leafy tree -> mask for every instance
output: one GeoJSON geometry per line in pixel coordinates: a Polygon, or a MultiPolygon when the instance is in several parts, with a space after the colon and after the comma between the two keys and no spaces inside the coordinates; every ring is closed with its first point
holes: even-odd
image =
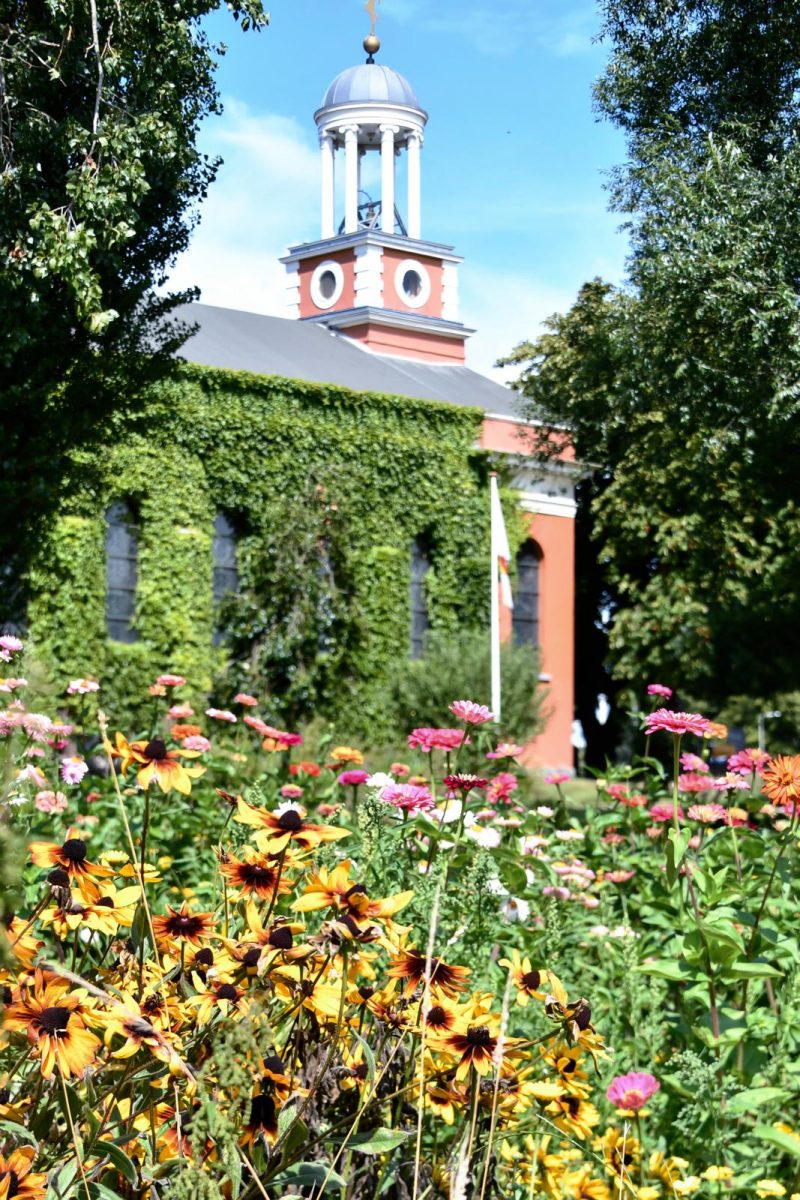
{"type": "Polygon", "coordinates": [[[681,153],[687,142],[701,148],[709,133],[733,135],[762,166],[770,154],[782,151],[793,138],[797,121],[797,97],[800,86],[800,7],[785,0],[599,0],[603,22],[600,37],[612,44],[611,58],[594,91],[598,111],[629,133],[634,158],[639,148],[658,143],[665,152],[681,153]]]}
{"type": "MultiPolygon", "coordinates": [[[[196,142],[200,121],[220,107],[214,81],[215,54],[200,25],[203,17],[220,6],[220,0],[48,0],[47,5],[11,0],[0,13],[0,334],[0,413],[3,429],[0,554],[6,602],[22,572],[23,529],[33,527],[57,500],[62,456],[70,446],[87,437],[113,406],[134,401],[144,368],[155,371],[186,333],[165,320],[170,310],[188,296],[158,292],[176,255],[186,247],[198,210],[219,165],[198,150],[196,142]]],[[[267,19],[258,0],[226,5],[244,27],[261,27],[267,19]]]]}

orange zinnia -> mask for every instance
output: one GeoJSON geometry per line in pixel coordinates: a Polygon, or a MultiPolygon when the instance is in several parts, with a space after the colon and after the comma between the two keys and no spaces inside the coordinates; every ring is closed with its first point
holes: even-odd
{"type": "Polygon", "coordinates": [[[181,758],[197,758],[200,751],[169,749],[161,738],[154,738],[147,742],[141,741],[129,743],[119,731],[116,735],[116,744],[113,754],[120,759],[120,773],[124,775],[133,763],[142,769],[137,770],[137,781],[142,788],[147,789],[155,779],[163,793],[173,789],[187,796],[191,791],[191,780],[204,774],[206,768],[199,766],[187,767],[181,762],[181,758]]]}
{"type": "Polygon", "coordinates": [[[771,759],[762,770],[762,791],[769,797],[771,801],[779,805],[785,805],[794,804],[800,797],[800,755],[787,756],[783,755],[771,759]]]}

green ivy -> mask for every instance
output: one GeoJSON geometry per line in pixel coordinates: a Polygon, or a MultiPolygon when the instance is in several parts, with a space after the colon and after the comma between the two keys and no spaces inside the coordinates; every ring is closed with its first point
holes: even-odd
{"type": "MultiPolygon", "coordinates": [[[[225,661],[224,646],[214,647],[211,550],[214,514],[223,510],[238,519],[243,535],[241,568],[246,571],[248,539],[261,539],[284,498],[300,495],[315,472],[335,475],[336,502],[346,514],[356,595],[367,636],[341,698],[351,713],[357,709],[365,726],[376,714],[381,689],[396,662],[407,655],[409,638],[409,547],[413,537],[424,533],[432,546],[433,566],[426,581],[432,627],[441,630],[485,627],[488,615],[488,455],[477,448],[482,418],[480,410],[400,397],[359,393],[338,387],[181,364],[168,379],[155,385],[135,419],[118,414],[107,426],[94,449],[76,454],[71,463],[71,500],[57,522],[42,537],[30,579],[29,637],[57,686],[76,675],[94,674],[103,680],[102,704],[118,721],[135,719],[131,702],[161,670],[183,673],[202,700],[225,661]],[[116,499],[129,499],[138,511],[140,527],[135,625],[139,641],[129,645],[108,641],[105,622],[105,509],[116,499]]],[[[512,539],[519,531],[511,518],[512,539]]]]}

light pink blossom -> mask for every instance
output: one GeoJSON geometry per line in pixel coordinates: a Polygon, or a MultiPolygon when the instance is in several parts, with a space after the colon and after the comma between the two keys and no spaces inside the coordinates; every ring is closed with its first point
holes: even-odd
{"type": "Polygon", "coordinates": [[[257,698],[249,694],[243,692],[239,692],[234,697],[234,701],[246,707],[255,707],[258,703],[257,698]]]}
{"type": "Polygon", "coordinates": [[[66,795],[60,791],[56,792],[48,790],[42,790],[37,793],[34,802],[36,809],[42,813],[55,814],[63,812],[67,807],[68,803],[66,795]]]}
{"type": "Polygon", "coordinates": [[[18,678],[10,677],[5,679],[0,679],[0,692],[11,693],[14,691],[27,686],[29,682],[24,678],[18,678]]]}
{"type": "MultiPolygon", "coordinates": [[[[672,803],[664,802],[658,802],[649,809],[649,814],[652,820],[659,822],[668,822],[672,820],[674,815],[672,803]]],[[[684,812],[681,806],[677,805],[677,814],[679,819],[684,818],[684,812]]]]}
{"type": "Polygon", "coordinates": [[[651,696],[657,696],[666,700],[670,699],[673,694],[673,690],[667,686],[659,683],[652,683],[647,685],[647,694],[651,696]]]}
{"type": "Polygon", "coordinates": [[[430,811],[435,806],[429,788],[410,784],[394,784],[386,787],[380,792],[380,799],[387,804],[415,815],[419,813],[430,811]]]}
{"type": "Polygon", "coordinates": [[[688,809],[688,817],[693,820],[696,820],[704,824],[712,824],[720,821],[724,821],[726,816],[726,811],[723,806],[717,803],[711,803],[707,804],[693,805],[688,809]]]}
{"type": "Polygon", "coordinates": [[[463,730],[459,729],[422,727],[413,730],[407,739],[409,748],[419,750],[423,753],[429,753],[436,749],[452,752],[458,750],[462,744],[469,744],[469,737],[465,738],[463,730]]]}
{"type": "Polygon", "coordinates": [[[198,751],[203,753],[209,750],[211,746],[210,740],[203,735],[193,734],[183,739],[182,744],[183,748],[190,751],[198,751]]]}
{"type": "Polygon", "coordinates": [[[469,700],[456,700],[449,707],[451,712],[459,719],[470,725],[479,725],[494,720],[493,714],[488,707],[469,700]]]}
{"type": "Polygon", "coordinates": [[[648,735],[660,730],[679,736],[689,733],[702,736],[708,731],[710,724],[707,718],[695,713],[677,712],[664,708],[659,708],[646,717],[646,731],[648,735]]]}
{"type": "Polygon", "coordinates": [[[544,783],[551,786],[558,786],[569,781],[572,777],[569,772],[562,771],[560,772],[553,772],[549,773],[544,776],[544,783]]]}
{"type": "Polygon", "coordinates": [[[571,892],[569,888],[564,886],[559,886],[547,885],[542,888],[542,895],[547,896],[551,896],[563,901],[567,900],[571,897],[571,892]]]}
{"type": "Polygon", "coordinates": [[[745,777],[734,770],[730,770],[725,775],[713,780],[711,785],[714,790],[721,792],[738,791],[750,791],[750,785],[748,781],[745,777]]]}
{"type": "Polygon", "coordinates": [[[678,786],[679,790],[685,793],[699,793],[710,790],[712,785],[710,777],[706,774],[695,772],[686,772],[679,775],[678,782],[678,786]]]}
{"type": "Polygon", "coordinates": [[[288,800],[295,800],[301,798],[303,795],[303,788],[295,784],[286,784],[281,787],[280,792],[281,796],[288,800]]]}
{"type": "Polygon", "coordinates": [[[485,756],[487,759],[492,760],[516,757],[523,752],[523,747],[514,743],[500,742],[494,751],[487,752],[485,756]]]}
{"type": "Polygon", "coordinates": [[[0,661],[9,662],[14,654],[23,651],[23,643],[19,638],[12,635],[0,635],[0,661]]]}
{"type": "Polygon", "coordinates": [[[228,710],[221,710],[213,707],[206,710],[206,715],[213,719],[230,723],[237,723],[237,718],[233,713],[228,710]]]}
{"type": "Polygon", "coordinates": [[[604,880],[617,884],[621,884],[627,882],[635,876],[636,872],[632,869],[626,869],[618,868],[618,869],[606,872],[604,876],[604,880]]]}
{"type": "Polygon", "coordinates": [[[639,1111],[660,1088],[660,1084],[654,1076],[648,1073],[632,1072],[625,1075],[615,1077],[607,1090],[607,1098],[619,1111],[639,1111]]]}
{"type": "Polygon", "coordinates": [[[680,757],[680,765],[683,770],[687,772],[709,774],[709,767],[705,760],[698,755],[690,752],[683,752],[680,757]]]}
{"type": "Polygon", "coordinates": [[[79,756],[74,756],[63,759],[60,766],[60,772],[62,780],[66,783],[72,785],[78,784],[84,777],[87,773],[89,769],[87,764],[83,758],[79,756]]]}
{"type": "Polygon", "coordinates": [[[168,711],[168,716],[173,720],[179,720],[194,716],[194,710],[188,702],[172,705],[168,711]]]}
{"type": "Polygon", "coordinates": [[[91,678],[79,678],[71,681],[68,685],[66,691],[68,695],[84,695],[98,692],[100,686],[98,682],[91,678]]]}
{"type": "Polygon", "coordinates": [[[186,679],[182,675],[166,673],[158,676],[157,680],[155,681],[157,686],[175,688],[186,684],[186,679]]]}

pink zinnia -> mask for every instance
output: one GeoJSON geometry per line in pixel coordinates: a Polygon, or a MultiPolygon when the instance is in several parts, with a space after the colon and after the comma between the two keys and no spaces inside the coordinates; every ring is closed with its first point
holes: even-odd
{"type": "Polygon", "coordinates": [[[469,700],[456,700],[449,707],[451,712],[459,719],[470,725],[477,725],[489,722],[494,719],[493,714],[488,707],[469,700]]]}
{"type": "Polygon", "coordinates": [[[612,783],[606,785],[605,789],[608,795],[613,799],[619,802],[623,802],[628,798],[629,790],[628,785],[624,783],[612,783]]]}
{"type": "Polygon", "coordinates": [[[745,775],[754,771],[758,771],[768,762],[770,757],[766,752],[756,748],[747,748],[729,757],[727,761],[727,767],[729,771],[735,771],[745,775]]]}
{"type": "Polygon", "coordinates": [[[695,713],[675,712],[662,707],[647,716],[646,721],[646,731],[648,735],[660,730],[679,736],[689,733],[702,736],[710,729],[710,723],[707,718],[695,713]]]}
{"type": "Polygon", "coordinates": [[[208,751],[211,746],[210,740],[204,736],[195,734],[196,735],[190,735],[183,739],[182,744],[183,748],[190,751],[198,751],[202,753],[208,751]]]}
{"type": "Polygon", "coordinates": [[[234,697],[234,701],[246,707],[255,707],[258,703],[257,698],[247,693],[239,692],[234,697]]]}
{"type": "Polygon", "coordinates": [[[699,755],[689,752],[681,753],[680,760],[680,764],[683,770],[687,772],[691,772],[709,774],[709,769],[708,765],[699,755]]]}
{"type": "Polygon", "coordinates": [[[166,687],[178,687],[183,685],[187,682],[184,676],[166,673],[158,676],[157,680],[155,681],[157,686],[166,687]]]}
{"type": "Polygon", "coordinates": [[[570,773],[561,771],[563,772],[554,772],[544,775],[544,783],[551,786],[558,786],[569,781],[572,777],[570,773]]]}
{"type": "Polygon", "coordinates": [[[279,745],[275,748],[286,749],[294,746],[301,745],[303,740],[301,735],[279,730],[271,726],[265,725],[263,734],[265,738],[273,741],[279,745]]]}
{"type": "Polygon", "coordinates": [[[295,784],[285,784],[280,789],[281,796],[288,800],[293,800],[301,798],[303,795],[303,788],[295,784]]]}
{"type": "Polygon", "coordinates": [[[624,807],[633,808],[643,807],[647,804],[648,800],[647,796],[641,793],[635,793],[621,798],[620,802],[624,807]]]}
{"type": "Polygon", "coordinates": [[[67,807],[68,803],[66,795],[60,791],[56,792],[47,790],[37,792],[34,802],[36,809],[42,813],[53,814],[62,813],[67,807]]]}
{"type": "Polygon", "coordinates": [[[462,743],[468,744],[469,739],[464,737],[464,730],[458,729],[421,727],[413,730],[408,737],[408,744],[410,749],[417,749],[424,753],[431,753],[435,748],[450,752],[458,750],[462,743]]]}
{"type": "Polygon", "coordinates": [[[450,793],[463,792],[467,793],[476,788],[481,789],[485,789],[488,785],[488,780],[472,774],[457,774],[446,776],[443,781],[444,785],[450,793]]]}
{"type": "Polygon", "coordinates": [[[390,773],[395,776],[404,778],[410,774],[410,768],[407,764],[399,762],[393,762],[390,767],[390,773]]]}
{"type": "Polygon", "coordinates": [[[605,844],[614,845],[620,845],[624,843],[626,839],[623,835],[612,831],[613,832],[608,832],[603,835],[602,839],[605,844]]]}
{"type": "Polygon", "coordinates": [[[657,696],[666,700],[670,698],[673,694],[673,690],[667,686],[659,683],[652,683],[647,685],[647,694],[651,696],[657,696]]]}
{"type": "Polygon", "coordinates": [[[243,722],[262,736],[266,736],[270,727],[262,719],[250,714],[243,715],[243,722]]]}
{"type": "Polygon", "coordinates": [[[643,1108],[647,1102],[660,1088],[660,1083],[652,1074],[640,1072],[632,1072],[625,1075],[615,1077],[607,1090],[607,1098],[620,1111],[637,1111],[643,1108]]]}
{"type": "MultiPolygon", "coordinates": [[[[649,815],[654,821],[663,822],[667,822],[673,820],[673,804],[665,802],[658,802],[649,809],[649,815]]],[[[676,811],[679,819],[684,818],[684,811],[679,804],[676,811]]]]}
{"type": "Polygon", "coordinates": [[[500,742],[494,751],[487,752],[485,757],[490,760],[516,757],[523,752],[523,747],[514,743],[500,742]]]}
{"type": "Polygon", "coordinates": [[[192,707],[189,703],[182,703],[171,706],[168,711],[168,716],[174,720],[178,720],[190,717],[194,715],[194,711],[192,707]]]}
{"type": "Polygon", "coordinates": [[[570,888],[563,886],[546,885],[541,889],[544,896],[552,896],[563,901],[570,899],[571,894],[570,888]]]}
{"type": "Polygon", "coordinates": [[[726,811],[723,806],[717,803],[708,803],[710,804],[693,805],[688,810],[688,818],[699,821],[705,824],[712,824],[716,822],[725,820],[726,815],[726,811]]]}
{"type": "Polygon", "coordinates": [[[604,879],[615,884],[619,884],[627,882],[635,876],[635,870],[631,869],[618,869],[606,872],[604,879]]]}
{"type": "Polygon", "coordinates": [[[23,678],[18,678],[10,677],[0,681],[0,691],[8,693],[28,685],[27,679],[23,678]]]}
{"type": "Polygon", "coordinates": [[[430,792],[427,787],[410,784],[393,784],[384,788],[380,794],[381,800],[390,805],[415,815],[419,813],[430,811],[435,806],[430,792]]]}
{"type": "Polygon", "coordinates": [[[715,791],[724,792],[740,790],[746,791],[750,791],[750,785],[746,778],[741,774],[731,769],[725,776],[714,779],[711,786],[715,791]]]}
{"type": "Polygon", "coordinates": [[[678,782],[678,787],[680,791],[687,793],[697,793],[708,791],[712,785],[710,777],[706,774],[695,772],[687,772],[679,775],[678,782]]]}
{"type": "Polygon", "coordinates": [[[343,771],[337,778],[337,784],[344,786],[359,786],[365,783],[369,776],[367,771],[356,769],[343,771]]]}
{"type": "Polygon", "coordinates": [[[231,723],[237,723],[237,718],[233,713],[228,710],[221,710],[212,707],[206,710],[206,715],[213,719],[231,723]]]}

